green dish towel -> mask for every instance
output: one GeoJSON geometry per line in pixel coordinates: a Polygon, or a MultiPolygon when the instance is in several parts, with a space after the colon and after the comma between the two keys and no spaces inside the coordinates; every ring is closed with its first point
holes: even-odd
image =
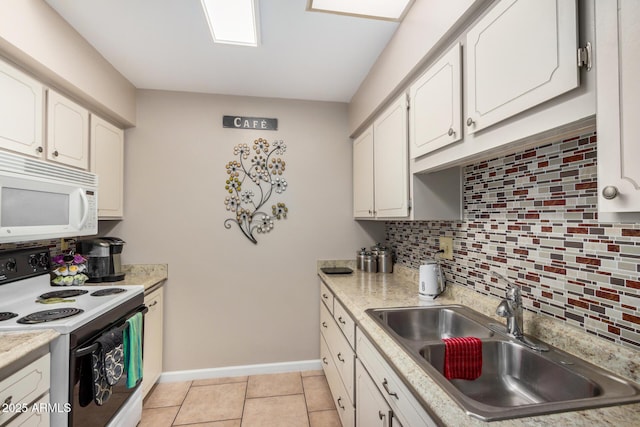
{"type": "Polygon", "coordinates": [[[125,370],[127,374],[127,379],[126,384],[127,388],[132,388],[136,386],[139,380],[141,380],[143,375],[142,346],[142,339],[143,317],[142,313],[138,313],[127,320],[128,328],[125,329],[124,338],[124,354],[125,370]]]}

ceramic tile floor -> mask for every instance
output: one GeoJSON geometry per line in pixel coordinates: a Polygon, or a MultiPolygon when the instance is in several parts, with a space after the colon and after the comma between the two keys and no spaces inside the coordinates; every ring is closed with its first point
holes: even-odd
{"type": "Polygon", "coordinates": [[[139,427],[168,427],[172,426],[211,427],[341,427],[323,370],[212,379],[173,383],[158,383],[145,400],[142,417],[139,427]]]}

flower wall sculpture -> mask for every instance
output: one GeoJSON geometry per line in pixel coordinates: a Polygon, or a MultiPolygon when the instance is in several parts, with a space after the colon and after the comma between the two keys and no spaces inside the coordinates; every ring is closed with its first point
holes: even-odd
{"type": "Polygon", "coordinates": [[[270,143],[265,139],[259,138],[253,142],[252,146],[245,144],[240,144],[234,147],[234,154],[239,158],[226,164],[227,178],[225,188],[229,194],[225,198],[224,203],[228,211],[235,213],[235,218],[227,218],[224,223],[225,228],[230,229],[235,223],[247,238],[255,244],[258,244],[253,232],[264,233],[270,232],[274,227],[274,220],[287,219],[288,209],[284,203],[277,203],[271,206],[271,213],[261,211],[273,194],[282,194],[286,189],[288,184],[283,175],[286,169],[286,162],[280,157],[286,152],[286,146],[281,140],[270,143]]]}

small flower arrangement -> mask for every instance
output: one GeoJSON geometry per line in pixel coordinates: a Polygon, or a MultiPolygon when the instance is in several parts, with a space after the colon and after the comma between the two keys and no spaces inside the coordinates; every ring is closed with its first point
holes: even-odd
{"type": "Polygon", "coordinates": [[[61,254],[52,258],[52,263],[56,266],[52,272],[54,276],[52,280],[52,284],[58,286],[83,285],[88,280],[88,276],[84,273],[87,269],[86,264],[86,260],[81,254],[76,254],[72,251],[66,254],[61,254]]]}

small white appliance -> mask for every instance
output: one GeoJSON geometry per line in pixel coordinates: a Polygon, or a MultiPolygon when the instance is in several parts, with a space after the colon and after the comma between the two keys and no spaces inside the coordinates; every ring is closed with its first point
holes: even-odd
{"type": "Polygon", "coordinates": [[[98,196],[98,176],[92,173],[53,164],[6,152],[0,152],[0,243],[28,241],[55,238],[91,235],[97,234],[98,222],[97,204],[98,196]]]}
{"type": "Polygon", "coordinates": [[[440,265],[436,260],[428,259],[419,267],[419,297],[422,299],[433,300],[443,292],[445,287],[445,279],[440,265]]]}

